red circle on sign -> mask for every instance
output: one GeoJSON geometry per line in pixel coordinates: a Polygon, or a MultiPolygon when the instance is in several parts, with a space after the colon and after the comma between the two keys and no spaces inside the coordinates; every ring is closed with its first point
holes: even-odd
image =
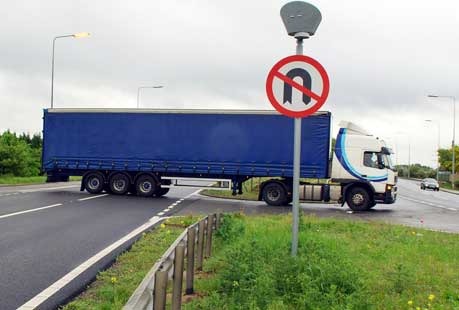
{"type": "Polygon", "coordinates": [[[266,85],[266,92],[269,100],[276,110],[282,114],[294,118],[300,118],[309,116],[319,110],[323,105],[328,97],[330,85],[328,76],[325,70],[321,64],[313,58],[303,55],[293,55],[285,58],[276,63],[270,71],[267,78],[266,85]],[[273,87],[274,78],[276,77],[280,79],[288,79],[287,77],[280,73],[280,69],[287,64],[295,61],[308,63],[314,67],[319,73],[323,83],[322,93],[320,95],[316,95],[310,90],[303,88],[303,87],[290,84],[292,82],[298,84],[291,80],[287,82],[284,80],[284,83],[288,83],[293,87],[304,93],[317,101],[313,106],[305,110],[297,111],[290,110],[281,105],[274,96],[273,87]],[[312,97],[309,95],[315,95],[312,97]]]}

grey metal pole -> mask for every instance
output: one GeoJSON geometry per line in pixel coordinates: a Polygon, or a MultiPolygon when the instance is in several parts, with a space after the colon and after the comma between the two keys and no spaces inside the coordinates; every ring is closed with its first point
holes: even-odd
{"type": "Polygon", "coordinates": [[[437,149],[436,155],[437,157],[437,182],[439,182],[439,175],[440,163],[438,151],[440,150],[440,123],[441,122],[437,121],[438,134],[437,149]]]}
{"type": "Polygon", "coordinates": [[[410,174],[411,162],[410,158],[411,156],[411,144],[409,140],[408,143],[408,178],[410,178],[410,174]]]}
{"type": "Polygon", "coordinates": [[[452,189],[456,188],[455,187],[455,145],[455,130],[456,116],[455,118],[456,113],[455,98],[456,97],[452,96],[453,102],[453,131],[452,150],[452,189]]]}
{"type": "Polygon", "coordinates": [[[139,104],[140,90],[142,87],[140,87],[138,88],[137,97],[137,110],[139,108],[139,104]]]}
{"type": "MultiPolygon", "coordinates": [[[[54,77],[55,58],[55,43],[56,39],[70,37],[78,37],[78,34],[73,34],[69,35],[65,35],[59,36],[54,37],[53,41],[52,56],[52,68],[51,87],[51,108],[53,108],[53,99],[54,77]]],[[[89,35],[88,32],[87,34],[89,35]]]]}
{"type": "Polygon", "coordinates": [[[55,60],[54,62],[55,48],[55,42],[57,38],[56,37],[53,39],[52,56],[52,71],[51,88],[51,110],[53,107],[53,93],[54,75],[54,68],[55,60]]]}
{"type": "MultiPolygon", "coordinates": [[[[292,204],[293,202],[292,213],[293,218],[292,225],[292,242],[291,255],[296,257],[298,249],[299,218],[299,190],[300,168],[301,144],[301,118],[294,118],[294,148],[293,183],[293,191],[292,204]]],[[[296,53],[298,55],[303,55],[303,38],[297,38],[296,53]]]]}

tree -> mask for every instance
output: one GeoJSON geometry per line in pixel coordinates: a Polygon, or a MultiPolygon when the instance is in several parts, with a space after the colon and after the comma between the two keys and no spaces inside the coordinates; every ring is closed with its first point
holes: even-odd
{"type": "MultiPolygon", "coordinates": [[[[451,171],[452,169],[452,148],[448,148],[450,149],[440,149],[438,150],[438,154],[440,165],[440,170],[447,171],[451,171]]],[[[459,146],[455,146],[455,171],[458,171],[459,165],[459,146]]]]}
{"type": "Polygon", "coordinates": [[[32,149],[26,141],[31,141],[30,136],[24,134],[19,137],[9,131],[5,131],[0,137],[0,174],[9,174],[17,176],[29,176],[38,175],[40,171],[40,149],[32,149]]]}

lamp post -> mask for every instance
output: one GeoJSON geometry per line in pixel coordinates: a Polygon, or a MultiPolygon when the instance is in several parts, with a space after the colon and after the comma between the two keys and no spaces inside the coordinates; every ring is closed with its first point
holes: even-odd
{"type": "Polygon", "coordinates": [[[452,99],[453,103],[453,129],[452,148],[452,189],[454,189],[455,173],[455,128],[456,118],[455,116],[456,108],[455,104],[456,100],[455,96],[446,96],[432,95],[428,95],[428,97],[433,98],[445,98],[452,99]]]}
{"type": "Polygon", "coordinates": [[[140,91],[142,89],[147,88],[160,89],[164,87],[165,86],[159,85],[155,86],[144,86],[138,87],[137,98],[137,110],[139,107],[140,91]]]}
{"type": "MultiPolygon", "coordinates": [[[[411,160],[411,141],[410,137],[407,133],[403,132],[397,132],[394,134],[398,135],[402,135],[406,136],[408,143],[408,166],[407,177],[410,178],[410,174],[411,160]]],[[[397,162],[398,160],[398,154],[397,156],[397,162]]],[[[397,147],[397,151],[398,153],[398,149],[397,147]]]]}
{"type": "Polygon", "coordinates": [[[75,38],[82,38],[89,37],[90,35],[90,33],[86,32],[82,32],[80,33],[58,36],[54,37],[53,41],[52,54],[52,68],[51,87],[51,108],[53,108],[53,100],[54,76],[54,72],[55,60],[54,62],[55,56],[55,45],[56,39],[72,37],[75,38]]]}
{"type": "Polygon", "coordinates": [[[437,159],[437,181],[439,181],[439,173],[440,163],[439,158],[438,151],[440,148],[440,122],[435,120],[427,119],[426,118],[425,122],[436,123],[437,125],[438,138],[437,145],[437,155],[436,153],[437,159]]]}

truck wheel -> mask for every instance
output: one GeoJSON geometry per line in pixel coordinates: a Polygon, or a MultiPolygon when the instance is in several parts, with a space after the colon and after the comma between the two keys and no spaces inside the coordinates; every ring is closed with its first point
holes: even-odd
{"type": "Polygon", "coordinates": [[[102,174],[94,172],[95,173],[90,173],[84,177],[84,186],[87,191],[92,194],[96,194],[101,193],[104,187],[104,178],[102,174]]]}
{"type": "Polygon", "coordinates": [[[169,192],[170,188],[158,188],[154,194],[155,197],[161,197],[165,195],[169,192]]]}
{"type": "Polygon", "coordinates": [[[287,194],[285,188],[281,184],[276,182],[273,182],[268,184],[263,187],[262,196],[263,200],[269,205],[274,206],[279,206],[286,205],[287,203],[287,194]]]}
{"type": "Polygon", "coordinates": [[[110,184],[110,191],[114,194],[118,195],[122,195],[126,194],[129,188],[130,182],[128,177],[124,174],[120,173],[115,173],[110,179],[109,186],[110,184]]]}
{"type": "Polygon", "coordinates": [[[370,196],[367,191],[367,190],[361,187],[352,187],[347,193],[346,201],[349,207],[354,211],[365,211],[370,209],[371,202],[370,201],[370,196]]]}
{"type": "Polygon", "coordinates": [[[149,197],[153,195],[157,189],[156,181],[154,178],[149,175],[141,175],[136,181],[136,187],[135,185],[136,191],[138,196],[145,197],[149,197]]]}

